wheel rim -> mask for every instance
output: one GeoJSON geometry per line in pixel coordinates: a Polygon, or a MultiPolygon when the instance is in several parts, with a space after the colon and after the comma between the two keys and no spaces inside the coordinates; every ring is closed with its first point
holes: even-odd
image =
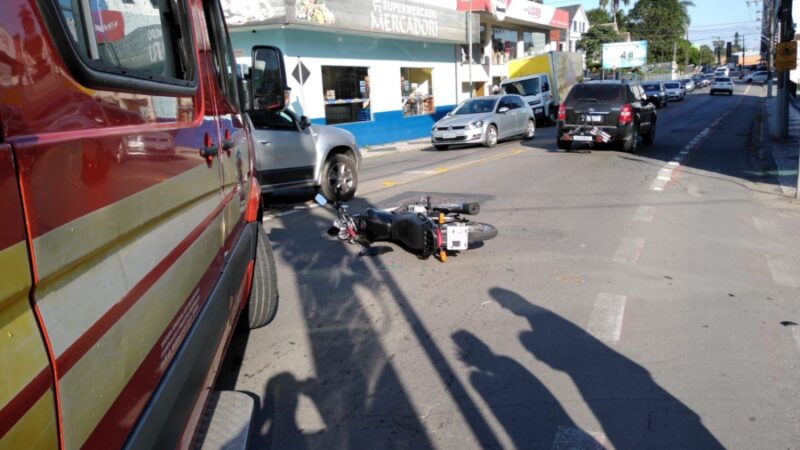
{"type": "Polygon", "coordinates": [[[333,165],[331,167],[328,174],[328,182],[333,191],[340,194],[348,192],[352,189],[353,183],[353,174],[349,167],[345,164],[340,162],[333,165]]]}
{"type": "Polygon", "coordinates": [[[489,127],[488,132],[488,143],[491,145],[495,145],[497,140],[497,130],[493,127],[489,127]]]}
{"type": "Polygon", "coordinates": [[[534,121],[529,120],[526,127],[526,136],[527,138],[531,138],[534,136],[535,132],[535,126],[533,122],[534,121]]]}

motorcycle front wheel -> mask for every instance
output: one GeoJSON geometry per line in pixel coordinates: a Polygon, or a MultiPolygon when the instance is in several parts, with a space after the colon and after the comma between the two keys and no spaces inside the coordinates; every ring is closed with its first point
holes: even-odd
{"type": "Polygon", "coordinates": [[[480,242],[495,238],[498,234],[498,229],[494,226],[489,224],[477,222],[467,222],[468,230],[468,243],[480,242]]]}

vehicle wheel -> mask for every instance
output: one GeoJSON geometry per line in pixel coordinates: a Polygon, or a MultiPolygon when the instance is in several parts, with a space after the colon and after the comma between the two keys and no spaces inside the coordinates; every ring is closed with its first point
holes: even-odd
{"type": "Polygon", "coordinates": [[[494,147],[497,143],[498,139],[498,133],[497,129],[495,125],[489,125],[486,131],[486,135],[484,141],[484,146],[490,148],[494,147]]]}
{"type": "Polygon", "coordinates": [[[468,243],[480,242],[492,239],[498,235],[498,231],[496,227],[490,224],[475,222],[467,222],[468,230],[468,243]]]}
{"type": "Polygon", "coordinates": [[[435,149],[440,151],[447,150],[449,147],[449,145],[441,145],[435,144],[434,147],[435,149]]]}
{"type": "Polygon", "coordinates": [[[323,168],[323,174],[320,189],[325,197],[330,201],[348,201],[354,197],[357,187],[357,171],[355,162],[352,157],[344,154],[335,154],[328,158],[323,168]]]}
{"type": "Polygon", "coordinates": [[[250,294],[246,309],[249,329],[254,329],[269,324],[274,318],[277,312],[279,298],[275,263],[271,245],[263,228],[259,226],[255,262],[250,294]]]}
{"type": "Polygon", "coordinates": [[[664,101],[662,106],[665,108],[668,107],[669,102],[670,101],[666,100],[664,101]]]}
{"type": "Polygon", "coordinates": [[[570,151],[572,145],[572,141],[557,140],[557,148],[561,150],[570,151]]]}
{"type": "Polygon", "coordinates": [[[551,105],[548,110],[547,119],[548,125],[555,125],[557,122],[556,112],[558,109],[557,107],[555,108],[551,105]]]}
{"type": "Polygon", "coordinates": [[[535,136],[535,120],[532,119],[528,119],[526,127],[523,136],[523,140],[529,140],[534,138],[535,136]]]}
{"type": "Polygon", "coordinates": [[[728,96],[732,96],[733,94],[733,93],[731,90],[728,94],[730,95],[728,96]]]}
{"type": "Polygon", "coordinates": [[[650,129],[647,134],[643,137],[643,144],[647,145],[651,145],[653,143],[656,136],[656,122],[653,122],[650,129]]]}
{"type": "Polygon", "coordinates": [[[627,141],[623,141],[623,146],[622,148],[624,152],[631,153],[636,153],[638,146],[638,137],[639,139],[638,130],[638,124],[634,124],[632,137],[627,141]]]}
{"type": "Polygon", "coordinates": [[[749,80],[746,80],[747,85],[748,84],[752,84],[753,80],[751,79],[747,79],[749,80]]]}

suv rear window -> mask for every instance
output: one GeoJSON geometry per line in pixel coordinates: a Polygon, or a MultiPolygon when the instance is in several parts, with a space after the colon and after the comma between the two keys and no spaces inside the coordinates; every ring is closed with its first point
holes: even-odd
{"type": "Polygon", "coordinates": [[[719,78],[715,78],[714,82],[729,82],[731,81],[730,78],[727,78],[721,77],[719,78]]]}
{"type": "Polygon", "coordinates": [[[573,87],[565,102],[574,103],[584,100],[594,100],[598,102],[609,103],[619,102],[620,103],[625,103],[626,96],[625,91],[625,86],[618,84],[579,84],[573,87]]]}
{"type": "Polygon", "coordinates": [[[657,85],[646,84],[642,86],[645,90],[646,91],[650,92],[653,91],[659,91],[661,86],[657,85]]]}

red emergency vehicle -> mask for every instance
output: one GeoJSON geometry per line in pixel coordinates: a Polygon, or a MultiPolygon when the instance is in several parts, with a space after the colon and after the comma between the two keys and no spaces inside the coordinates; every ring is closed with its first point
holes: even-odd
{"type": "MultiPolygon", "coordinates": [[[[254,177],[249,131],[240,116],[244,95],[218,0],[3,0],[0,16],[0,331],[0,449],[97,448],[187,448],[198,436],[200,418],[226,399],[213,393],[213,384],[224,353],[241,311],[252,328],[268,323],[276,313],[277,291],[270,247],[260,224],[260,188],[254,177]]],[[[280,51],[262,47],[262,63],[255,59],[261,88],[254,104],[261,108],[283,108],[285,79],[280,51]]]]}

